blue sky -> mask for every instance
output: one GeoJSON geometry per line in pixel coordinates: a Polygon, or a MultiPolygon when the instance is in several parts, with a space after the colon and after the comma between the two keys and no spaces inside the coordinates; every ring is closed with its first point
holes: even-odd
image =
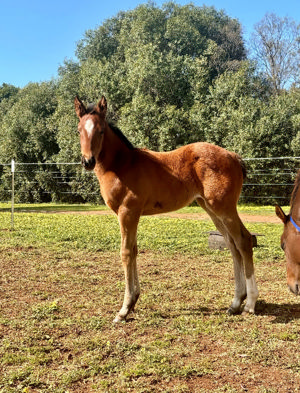
{"type": "MultiPolygon", "coordinates": [[[[5,83],[23,87],[30,82],[37,82],[48,81],[57,76],[58,67],[63,64],[64,59],[75,59],[76,43],[83,37],[86,30],[93,29],[102,24],[104,20],[112,17],[120,11],[126,11],[146,2],[139,0],[111,0],[107,1],[99,0],[52,0],[48,1],[38,0],[25,1],[21,0],[8,1],[0,0],[0,13],[1,17],[0,30],[0,85],[5,83]]],[[[272,12],[281,17],[289,16],[300,24],[300,0],[253,0],[249,1],[237,0],[207,0],[203,2],[199,0],[191,2],[199,6],[205,5],[213,6],[218,10],[223,9],[231,17],[238,19],[243,27],[246,39],[252,33],[254,24],[260,21],[267,12],[272,12]]],[[[183,5],[192,1],[181,0],[175,3],[183,5]]],[[[159,6],[167,1],[154,1],[159,6]]]]}

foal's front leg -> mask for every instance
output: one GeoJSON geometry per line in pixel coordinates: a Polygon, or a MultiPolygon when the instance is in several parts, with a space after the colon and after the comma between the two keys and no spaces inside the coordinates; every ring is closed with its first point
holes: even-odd
{"type": "Polygon", "coordinates": [[[126,319],[127,315],[134,310],[134,307],[139,297],[140,291],[136,262],[137,252],[137,242],[136,238],[139,216],[134,216],[127,211],[119,214],[119,221],[121,233],[121,258],[124,270],[125,278],[125,292],[123,305],[113,322],[119,322],[126,319]]]}

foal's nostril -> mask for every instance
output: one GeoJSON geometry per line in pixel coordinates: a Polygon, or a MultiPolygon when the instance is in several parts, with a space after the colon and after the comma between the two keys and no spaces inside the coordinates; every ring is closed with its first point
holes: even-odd
{"type": "Polygon", "coordinates": [[[94,169],[96,162],[94,157],[93,156],[88,160],[84,157],[82,157],[81,162],[85,169],[90,170],[94,169]]]}
{"type": "Polygon", "coordinates": [[[295,294],[298,295],[299,295],[299,286],[297,282],[295,285],[295,294]]]}

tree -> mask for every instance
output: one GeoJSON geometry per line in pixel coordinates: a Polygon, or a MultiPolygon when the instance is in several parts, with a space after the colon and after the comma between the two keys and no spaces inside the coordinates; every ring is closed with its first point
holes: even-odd
{"type": "Polygon", "coordinates": [[[251,40],[251,45],[254,57],[257,62],[259,70],[265,75],[272,85],[275,94],[279,94],[282,89],[290,87],[291,83],[299,84],[300,80],[300,38],[299,40],[300,26],[292,19],[287,17],[281,18],[272,13],[268,13],[260,22],[255,25],[253,34],[251,40]]]}
{"type": "MultiPolygon", "coordinates": [[[[0,125],[1,144],[0,145],[0,162],[5,163],[9,162],[13,158],[20,163],[34,163],[38,164],[51,161],[52,157],[58,153],[59,148],[56,139],[56,130],[51,120],[57,106],[56,93],[56,84],[49,82],[38,84],[29,84],[17,94],[17,98],[12,104],[5,114],[0,125]]],[[[28,201],[39,200],[37,201],[49,200],[49,195],[43,195],[41,182],[45,183],[45,179],[49,175],[45,173],[45,169],[42,167],[40,173],[33,174],[32,169],[28,164],[24,170],[24,176],[16,186],[18,191],[17,198],[22,197],[22,201],[28,201]]],[[[5,187],[5,179],[1,178],[1,187],[5,187]]]]}
{"type": "MultiPolygon", "coordinates": [[[[260,78],[256,76],[255,69],[252,64],[245,61],[237,72],[229,71],[219,76],[210,87],[204,102],[200,104],[200,109],[202,120],[202,126],[205,131],[205,140],[227,148],[245,156],[252,156],[256,151],[252,143],[253,133],[260,118],[264,107],[264,103],[268,101],[268,87],[263,84],[260,78]]],[[[196,108],[199,108],[199,103],[195,102],[196,108]]],[[[197,112],[193,107],[193,113],[197,112]]]]}
{"type": "Polygon", "coordinates": [[[9,84],[3,83],[1,87],[0,85],[0,104],[4,99],[8,99],[16,95],[20,89],[14,86],[9,84]]]}
{"type": "Polygon", "coordinates": [[[227,70],[237,70],[245,58],[245,50],[241,32],[241,27],[237,21],[228,17],[223,11],[218,11],[211,7],[199,7],[192,5],[180,6],[170,2],[159,8],[151,3],[141,5],[131,11],[120,13],[115,17],[107,21],[95,31],[88,31],[77,47],[77,55],[80,61],[80,71],[78,91],[82,97],[89,101],[97,100],[102,94],[106,94],[109,102],[115,104],[109,108],[113,118],[119,121],[125,133],[136,141],[137,145],[159,150],[172,148],[185,143],[184,134],[188,141],[193,140],[192,130],[196,124],[188,120],[190,110],[197,97],[206,95],[212,80],[227,70]],[[173,124],[168,131],[167,126],[168,120],[173,124]],[[160,128],[159,137],[156,136],[160,128]],[[172,113],[174,122],[170,117],[172,113]]]}
{"type": "MultiPolygon", "coordinates": [[[[19,93],[20,89],[12,85],[11,85],[4,83],[0,87],[0,122],[1,124],[2,120],[7,112],[11,107],[17,99],[18,91],[19,93]]],[[[1,140],[1,133],[0,135],[0,142],[1,140]]]]}
{"type": "Polygon", "coordinates": [[[2,159],[8,155],[11,159],[13,157],[20,162],[43,162],[50,159],[50,157],[58,151],[58,146],[56,142],[55,132],[49,122],[56,109],[57,105],[55,90],[55,84],[46,82],[41,84],[29,84],[18,94],[18,98],[6,113],[0,126],[0,133],[3,137],[3,142],[0,147],[0,156],[2,159]]]}
{"type": "Polygon", "coordinates": [[[170,1],[159,8],[152,3],[141,5],[134,10],[117,14],[117,16],[106,21],[98,29],[86,31],[84,38],[79,41],[76,53],[81,63],[89,59],[108,60],[115,56],[121,61],[126,61],[126,52],[129,48],[151,44],[155,46],[159,52],[170,52],[176,56],[188,56],[194,59],[200,56],[205,56],[211,59],[212,71],[217,74],[227,69],[236,68],[238,62],[247,58],[241,32],[241,27],[238,21],[227,16],[224,11],[218,11],[213,7],[198,7],[192,4],[180,6],[170,1]]]}

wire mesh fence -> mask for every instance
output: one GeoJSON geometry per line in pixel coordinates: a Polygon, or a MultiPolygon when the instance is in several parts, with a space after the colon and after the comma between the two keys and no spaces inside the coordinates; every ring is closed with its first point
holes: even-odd
{"type": "MultiPolygon", "coordinates": [[[[103,203],[100,193],[98,181],[94,173],[85,171],[79,163],[22,163],[16,162],[12,171],[12,163],[0,164],[0,201],[5,202],[13,200],[17,203],[60,202],[69,203],[103,203]]],[[[300,157],[273,157],[271,158],[254,158],[244,159],[247,169],[247,177],[244,183],[241,198],[241,202],[259,204],[270,204],[279,203],[283,205],[288,205],[293,187],[294,180],[300,166],[300,157]]]]}
{"type": "MultiPolygon", "coordinates": [[[[92,172],[86,172],[82,167],[80,163],[20,163],[16,162],[14,170],[14,199],[16,203],[62,202],[69,203],[83,203],[87,202],[102,203],[102,199],[100,195],[99,185],[98,181],[92,172]]],[[[12,168],[11,164],[0,164],[0,202],[9,201],[12,197],[12,168]]]]}
{"type": "Polygon", "coordinates": [[[244,183],[241,198],[243,202],[259,204],[272,204],[279,203],[283,205],[288,205],[290,200],[295,178],[300,167],[300,157],[271,157],[269,158],[254,158],[244,159],[247,169],[247,177],[244,183]]]}

